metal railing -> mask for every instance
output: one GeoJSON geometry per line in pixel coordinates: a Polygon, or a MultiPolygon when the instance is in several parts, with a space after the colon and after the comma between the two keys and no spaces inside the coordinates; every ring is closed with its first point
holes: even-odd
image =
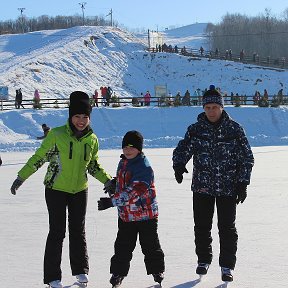
{"type": "MultiPolygon", "coordinates": [[[[240,56],[240,51],[239,54],[229,53],[229,51],[222,52],[208,51],[203,51],[201,54],[201,51],[197,49],[185,47],[178,47],[176,51],[175,48],[170,48],[166,47],[168,48],[160,52],[172,53],[176,53],[184,56],[191,57],[196,57],[213,59],[226,60],[237,62],[240,62],[246,64],[251,64],[276,68],[284,69],[288,69],[288,60],[284,57],[272,58],[269,56],[261,56],[256,53],[252,55],[247,55],[245,54],[240,56]]],[[[159,52],[159,50],[155,48],[148,48],[147,51],[154,53],[159,52]]]]}

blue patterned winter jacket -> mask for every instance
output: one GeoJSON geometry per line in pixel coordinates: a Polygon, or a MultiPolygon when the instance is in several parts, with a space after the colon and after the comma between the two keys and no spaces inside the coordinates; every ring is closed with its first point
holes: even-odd
{"type": "Polygon", "coordinates": [[[232,120],[228,114],[223,109],[221,120],[216,124],[209,122],[204,112],[198,115],[197,122],[189,126],[183,140],[180,140],[173,152],[173,166],[181,164],[186,165],[193,155],[193,175],[191,188],[193,192],[209,194],[215,196],[235,196],[235,184],[239,182],[249,185],[252,168],[254,164],[254,157],[244,131],[240,124],[232,120]]]}

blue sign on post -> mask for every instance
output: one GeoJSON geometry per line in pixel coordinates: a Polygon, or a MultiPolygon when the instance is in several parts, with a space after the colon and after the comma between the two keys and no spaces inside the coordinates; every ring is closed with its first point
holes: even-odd
{"type": "Polygon", "coordinates": [[[8,100],[8,87],[6,86],[0,86],[0,100],[8,100]]]}

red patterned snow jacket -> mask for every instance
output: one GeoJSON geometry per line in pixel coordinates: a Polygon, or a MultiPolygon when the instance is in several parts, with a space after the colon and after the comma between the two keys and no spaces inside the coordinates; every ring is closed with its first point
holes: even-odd
{"type": "Polygon", "coordinates": [[[157,218],[158,214],[158,206],[156,198],[156,192],[154,184],[154,173],[145,155],[142,153],[132,159],[128,159],[123,155],[121,155],[121,159],[118,165],[117,172],[116,194],[112,198],[112,202],[114,206],[117,206],[119,216],[124,222],[141,221],[157,218]]]}

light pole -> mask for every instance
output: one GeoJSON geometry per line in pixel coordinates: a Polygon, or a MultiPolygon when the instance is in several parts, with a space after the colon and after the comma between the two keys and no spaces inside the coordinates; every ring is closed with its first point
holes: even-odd
{"type": "Polygon", "coordinates": [[[114,27],[113,26],[113,13],[111,8],[110,11],[106,16],[106,17],[109,16],[110,16],[110,26],[114,27]]]}
{"type": "Polygon", "coordinates": [[[18,8],[19,12],[20,10],[21,15],[21,19],[22,33],[24,33],[24,22],[23,11],[26,9],[24,8],[18,8]]]}
{"type": "Polygon", "coordinates": [[[85,5],[88,3],[85,2],[79,3],[80,7],[81,5],[82,13],[82,26],[84,26],[84,13],[85,5]]]}

